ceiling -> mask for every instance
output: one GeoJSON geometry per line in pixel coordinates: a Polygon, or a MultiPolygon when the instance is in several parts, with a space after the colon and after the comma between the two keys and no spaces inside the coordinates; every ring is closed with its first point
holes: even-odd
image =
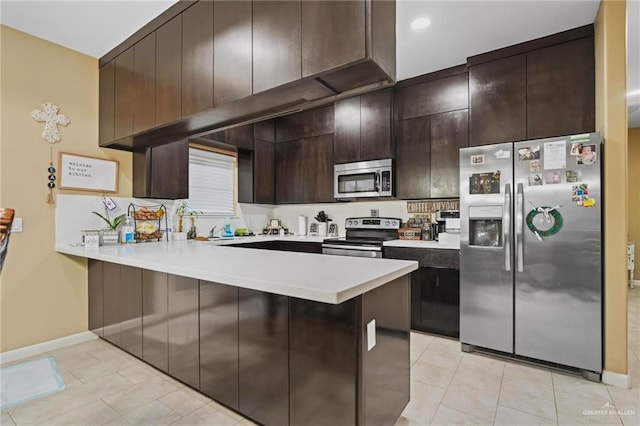
{"type": "MultiPolygon", "coordinates": [[[[404,79],[464,63],[467,57],[591,23],[595,18],[600,0],[555,1],[525,0],[498,1],[424,0],[397,0],[397,80],[404,79]],[[409,26],[413,18],[427,16],[432,23],[422,31],[413,31],[409,26]]],[[[74,1],[29,1],[1,0],[0,5],[0,23],[98,58],[102,56],[174,3],[176,0],[101,1],[92,0],[74,1]]],[[[630,0],[628,18],[628,91],[640,90],[640,1],[630,0]]],[[[640,127],[640,94],[629,98],[629,127],[640,127]]]]}

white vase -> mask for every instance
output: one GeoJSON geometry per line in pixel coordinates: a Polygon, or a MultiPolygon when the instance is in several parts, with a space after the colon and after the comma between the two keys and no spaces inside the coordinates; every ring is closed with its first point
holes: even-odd
{"type": "Polygon", "coordinates": [[[318,236],[323,237],[327,236],[328,223],[326,222],[319,222],[318,225],[318,236]]]}
{"type": "Polygon", "coordinates": [[[173,240],[178,241],[182,241],[187,239],[187,233],[185,232],[174,232],[172,235],[173,240]]]}

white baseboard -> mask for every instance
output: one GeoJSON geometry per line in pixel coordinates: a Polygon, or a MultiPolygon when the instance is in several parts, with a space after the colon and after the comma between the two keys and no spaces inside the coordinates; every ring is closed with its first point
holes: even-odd
{"type": "Polygon", "coordinates": [[[605,370],[602,374],[602,382],[605,384],[622,388],[631,388],[631,382],[629,374],[622,374],[611,372],[605,370]]]}
{"type": "Polygon", "coordinates": [[[0,353],[0,364],[6,363],[58,349],[68,346],[98,338],[98,336],[92,332],[88,331],[83,332],[48,341],[33,345],[20,348],[13,350],[0,353]]]}

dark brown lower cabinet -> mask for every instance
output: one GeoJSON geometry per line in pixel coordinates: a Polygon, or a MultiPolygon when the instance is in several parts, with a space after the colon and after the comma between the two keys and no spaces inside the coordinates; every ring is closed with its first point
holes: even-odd
{"type": "Polygon", "coordinates": [[[319,303],[290,297],[290,336],[289,340],[290,362],[289,380],[290,384],[290,425],[355,425],[357,417],[355,408],[357,403],[358,351],[358,332],[360,305],[360,299],[356,298],[338,305],[319,303]]]}
{"type": "Polygon", "coordinates": [[[107,262],[103,262],[102,268],[103,292],[103,298],[104,338],[126,351],[138,357],[142,357],[142,288],[141,269],[107,262]]]}
{"type": "Polygon", "coordinates": [[[409,401],[410,393],[410,354],[410,300],[409,275],[399,278],[362,295],[361,331],[359,335],[362,354],[359,365],[362,384],[359,391],[364,394],[358,398],[362,406],[362,413],[357,424],[366,425],[391,425],[395,423],[409,401]],[[375,346],[369,350],[367,345],[368,325],[375,320],[375,346]]]}
{"type": "Polygon", "coordinates": [[[238,287],[200,280],[200,390],[208,396],[238,411],[238,287]]]}
{"type": "Polygon", "coordinates": [[[89,311],[88,326],[89,330],[101,337],[104,337],[103,328],[103,262],[90,259],[88,261],[88,301],[89,311]]]}
{"type": "Polygon", "coordinates": [[[239,288],[239,412],[264,425],[289,425],[289,391],[288,374],[289,368],[288,325],[289,321],[287,297],[258,291],[239,288]]]}
{"type": "Polygon", "coordinates": [[[123,265],[122,264],[120,274],[120,287],[122,298],[119,302],[119,306],[121,321],[121,347],[128,352],[142,359],[142,269],[123,265]]]}
{"type": "Polygon", "coordinates": [[[104,299],[103,304],[104,314],[104,338],[115,345],[121,348],[121,328],[120,305],[124,296],[122,293],[120,282],[120,273],[121,267],[120,265],[107,262],[103,262],[103,293],[104,299]]]}
{"type": "Polygon", "coordinates": [[[419,261],[419,269],[411,274],[411,328],[416,330],[439,334],[455,338],[459,338],[459,299],[460,295],[459,276],[459,250],[427,249],[420,249],[396,247],[387,247],[384,254],[384,258],[411,260],[419,261]]]}
{"type": "Polygon", "coordinates": [[[90,261],[89,274],[91,299],[89,318],[98,318],[103,311],[105,339],[135,355],[141,353],[146,362],[260,424],[269,425],[372,425],[394,424],[409,401],[409,360],[410,304],[409,276],[400,277],[382,286],[340,304],[327,304],[104,262],[90,261]],[[368,347],[368,332],[375,332],[375,345],[368,347]],[[103,284],[102,306],[97,290],[103,284]]]}
{"type": "Polygon", "coordinates": [[[169,274],[168,279],[168,311],[169,315],[168,326],[168,356],[169,374],[193,388],[199,389],[199,307],[199,282],[195,279],[169,274]]]}
{"type": "Polygon", "coordinates": [[[160,272],[147,270],[142,270],[142,290],[143,298],[142,302],[143,316],[143,358],[146,362],[163,371],[168,373],[168,274],[160,272]]]}

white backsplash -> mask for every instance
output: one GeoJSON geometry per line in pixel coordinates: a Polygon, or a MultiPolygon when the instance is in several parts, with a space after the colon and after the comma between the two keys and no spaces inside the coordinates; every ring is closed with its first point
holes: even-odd
{"type": "Polygon", "coordinates": [[[298,227],[298,216],[303,215],[308,216],[308,224],[315,222],[314,217],[323,209],[333,223],[337,224],[340,237],[345,235],[345,219],[351,217],[367,217],[371,216],[371,209],[379,209],[379,217],[387,217],[400,218],[404,223],[410,216],[407,212],[406,201],[391,200],[389,201],[379,201],[359,201],[336,203],[310,204],[284,205],[274,206],[274,218],[280,219],[284,227],[288,228],[292,232],[297,233],[298,227]]]}
{"type": "MultiPolygon", "coordinates": [[[[344,224],[347,217],[371,216],[371,209],[378,209],[380,217],[396,217],[406,221],[409,217],[405,201],[379,201],[360,201],[336,203],[277,205],[238,204],[237,216],[231,217],[197,216],[196,221],[197,235],[208,236],[211,229],[215,226],[216,236],[226,223],[230,223],[233,230],[239,227],[245,227],[257,234],[261,233],[271,219],[280,219],[284,227],[297,234],[298,230],[298,216],[303,215],[308,216],[308,224],[315,222],[314,217],[323,209],[333,223],[337,224],[340,237],[345,235],[344,224]]],[[[104,214],[104,208],[101,196],[66,195],[60,194],[56,196],[56,218],[55,223],[56,245],[76,244],[82,240],[82,230],[100,229],[104,228],[104,221],[90,212],[94,211],[104,214]]],[[[175,225],[172,213],[173,200],[156,200],[121,197],[111,197],[117,205],[116,209],[108,214],[112,218],[126,212],[130,203],[142,206],[165,204],[168,214],[168,227],[175,231],[175,225]]],[[[187,218],[184,223],[185,233],[189,228],[189,222],[187,218]]],[[[164,220],[160,226],[164,230],[164,220]]]]}
{"type": "MultiPolygon", "coordinates": [[[[104,221],[92,213],[94,211],[105,214],[102,196],[90,195],[92,196],[59,194],[56,198],[55,233],[56,237],[56,245],[76,244],[82,241],[82,230],[99,230],[105,227],[104,221]]],[[[254,232],[261,232],[273,215],[274,206],[266,205],[239,204],[237,215],[232,217],[220,217],[200,216],[196,218],[197,235],[208,236],[210,230],[216,225],[216,232],[227,223],[231,224],[232,229],[243,227],[253,228],[254,232]]],[[[109,212],[110,219],[127,212],[130,203],[140,206],[148,206],[164,204],[167,210],[167,227],[175,231],[175,219],[172,211],[174,200],[137,199],[125,197],[111,197],[118,207],[114,210],[109,212]]],[[[184,223],[185,233],[189,228],[189,220],[185,219],[184,223]]],[[[165,229],[164,220],[161,220],[161,229],[165,229]]]]}

